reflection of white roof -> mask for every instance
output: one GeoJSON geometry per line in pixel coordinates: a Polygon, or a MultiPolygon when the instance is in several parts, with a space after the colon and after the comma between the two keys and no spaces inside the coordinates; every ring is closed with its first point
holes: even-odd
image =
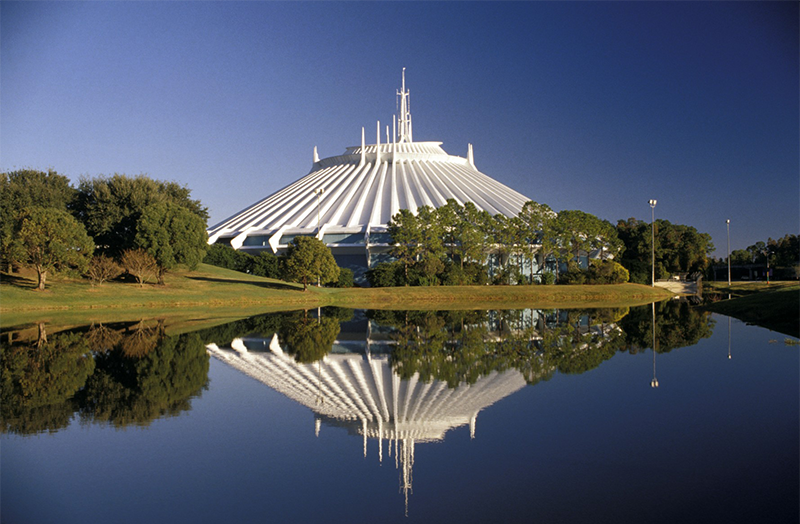
{"type": "MultiPolygon", "coordinates": [[[[316,415],[316,429],[317,435],[323,418],[363,436],[363,451],[366,458],[368,438],[378,439],[378,457],[383,460],[383,440],[388,441],[388,453],[395,456],[395,467],[401,471],[401,489],[404,495],[407,516],[409,495],[412,488],[415,443],[442,440],[449,429],[469,424],[471,437],[475,435],[475,422],[479,411],[524,387],[527,383],[519,371],[494,372],[479,378],[473,385],[463,384],[450,389],[445,382],[434,380],[429,383],[420,382],[418,374],[408,380],[403,380],[391,370],[387,356],[373,357],[356,354],[329,354],[314,364],[300,364],[282,351],[276,333],[268,347],[270,351],[248,351],[245,340],[233,339],[228,350],[209,344],[206,349],[214,357],[314,411],[316,415]]],[[[252,341],[260,347],[264,348],[265,344],[252,341]]]]}
{"type": "Polygon", "coordinates": [[[275,336],[269,346],[270,352],[249,352],[241,338],[231,342],[231,349],[221,349],[214,345],[207,347],[211,355],[314,411],[318,415],[352,423],[352,429],[366,437],[391,440],[400,439],[412,439],[418,442],[441,440],[449,429],[469,424],[473,433],[475,420],[479,411],[522,388],[526,383],[521,373],[513,369],[502,373],[495,372],[480,378],[473,385],[463,384],[450,389],[446,382],[434,380],[429,383],[422,383],[417,375],[406,381],[393,372],[386,356],[366,357],[358,354],[328,355],[321,361],[311,364],[298,364],[294,358],[283,353],[275,336]]]}
{"type": "MultiPolygon", "coordinates": [[[[442,149],[440,142],[413,142],[411,138],[411,121],[407,103],[408,96],[403,79],[401,110],[390,142],[387,129],[385,142],[381,143],[381,130],[379,122],[374,144],[366,145],[362,129],[361,146],[348,147],[343,155],[319,159],[315,149],[312,169],[306,176],[209,229],[210,243],[221,237],[236,238],[231,245],[239,248],[245,236],[282,234],[315,233],[319,222],[324,233],[357,233],[386,226],[392,216],[402,208],[414,212],[421,206],[441,207],[450,198],[462,204],[472,201],[479,210],[516,217],[528,198],[478,171],[474,164],[471,144],[466,158],[449,155],[442,149]]],[[[280,237],[269,243],[276,245],[280,237]]]]}

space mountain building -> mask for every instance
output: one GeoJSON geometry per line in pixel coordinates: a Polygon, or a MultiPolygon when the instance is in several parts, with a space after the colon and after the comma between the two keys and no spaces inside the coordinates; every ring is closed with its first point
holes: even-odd
{"type": "Polygon", "coordinates": [[[392,216],[404,208],[414,213],[421,206],[442,207],[450,198],[462,205],[469,202],[493,215],[516,216],[528,198],[479,171],[475,165],[471,143],[466,158],[448,154],[437,141],[413,141],[409,97],[403,72],[402,89],[397,91],[399,112],[393,119],[391,138],[386,126],[385,141],[381,143],[381,124],[377,123],[376,143],[366,145],[363,127],[360,146],[348,147],[342,155],[320,159],[315,147],[311,171],[303,177],[209,229],[209,244],[222,243],[253,253],[268,249],[275,253],[282,253],[296,236],[316,236],[330,248],[338,264],[352,269],[358,279],[370,267],[387,259],[391,248],[387,227],[392,216]]]}

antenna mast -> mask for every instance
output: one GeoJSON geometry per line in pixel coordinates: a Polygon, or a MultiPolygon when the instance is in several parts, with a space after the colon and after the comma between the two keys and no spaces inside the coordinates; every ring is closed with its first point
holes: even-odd
{"type": "Polygon", "coordinates": [[[401,90],[397,92],[397,96],[400,97],[400,114],[398,115],[399,139],[400,143],[413,141],[412,136],[412,127],[410,109],[410,95],[405,86],[405,66],[402,71],[402,86],[401,90]]]}

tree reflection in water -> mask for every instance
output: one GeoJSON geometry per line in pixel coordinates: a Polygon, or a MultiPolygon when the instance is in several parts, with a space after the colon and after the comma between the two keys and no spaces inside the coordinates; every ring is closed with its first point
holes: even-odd
{"type": "Polygon", "coordinates": [[[209,359],[203,343],[197,334],[165,336],[163,324],[140,322],[135,324],[95,325],[46,337],[43,328],[35,340],[24,332],[9,332],[2,342],[2,431],[24,434],[58,430],[67,426],[76,412],[84,422],[106,422],[118,427],[147,424],[159,417],[175,415],[190,408],[190,399],[199,395],[208,382],[209,359]]]}
{"type": "MultiPolygon", "coordinates": [[[[315,310],[262,315],[178,336],[167,336],[162,321],[97,325],[50,334],[44,324],[4,331],[2,339],[2,395],[0,407],[3,431],[24,434],[53,431],[66,427],[77,412],[83,422],[105,422],[115,426],[146,425],[159,417],[172,416],[190,408],[190,400],[199,395],[208,383],[209,357],[205,347],[212,343],[224,345],[240,337],[279,337],[281,346],[299,363],[314,363],[332,351],[343,324],[353,320],[353,309],[327,308],[315,310]]],[[[520,371],[529,385],[550,378],[554,373],[577,374],[593,369],[619,352],[637,353],[654,346],[659,353],[694,344],[711,335],[714,326],[709,314],[678,300],[656,304],[655,330],[650,306],[636,309],[452,311],[368,311],[363,340],[367,353],[373,333],[388,334],[392,370],[405,380],[415,376],[424,383],[439,379],[453,389],[460,384],[474,384],[481,377],[511,369],[520,371]]]]}

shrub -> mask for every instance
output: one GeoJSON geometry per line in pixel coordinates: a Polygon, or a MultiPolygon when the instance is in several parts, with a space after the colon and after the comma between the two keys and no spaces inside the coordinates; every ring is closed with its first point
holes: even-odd
{"type": "Polygon", "coordinates": [[[616,284],[628,282],[630,276],[628,270],[618,263],[612,260],[593,260],[588,271],[588,277],[589,283],[596,284],[616,284]]]}
{"type": "Polygon", "coordinates": [[[114,260],[103,255],[93,257],[89,264],[86,275],[91,281],[92,285],[99,285],[106,281],[111,280],[122,274],[123,270],[114,260]]]}
{"type": "Polygon", "coordinates": [[[124,251],[120,259],[120,263],[123,269],[129,274],[135,277],[140,286],[157,272],[157,264],[155,258],[143,249],[129,249],[124,251]]]}
{"type": "MultiPolygon", "coordinates": [[[[268,251],[262,251],[257,255],[253,256],[243,253],[241,254],[250,257],[250,273],[254,275],[259,276],[276,279],[280,279],[282,275],[279,257],[268,251]]],[[[352,279],[352,272],[350,272],[351,276],[352,279]]]]}
{"type": "Polygon", "coordinates": [[[340,268],[339,279],[335,287],[342,288],[349,288],[354,287],[354,274],[352,270],[348,268],[340,268]]]}
{"type": "Polygon", "coordinates": [[[399,261],[385,262],[378,264],[366,272],[366,277],[369,283],[373,287],[393,287],[405,285],[405,270],[403,262],[399,261]]]}

